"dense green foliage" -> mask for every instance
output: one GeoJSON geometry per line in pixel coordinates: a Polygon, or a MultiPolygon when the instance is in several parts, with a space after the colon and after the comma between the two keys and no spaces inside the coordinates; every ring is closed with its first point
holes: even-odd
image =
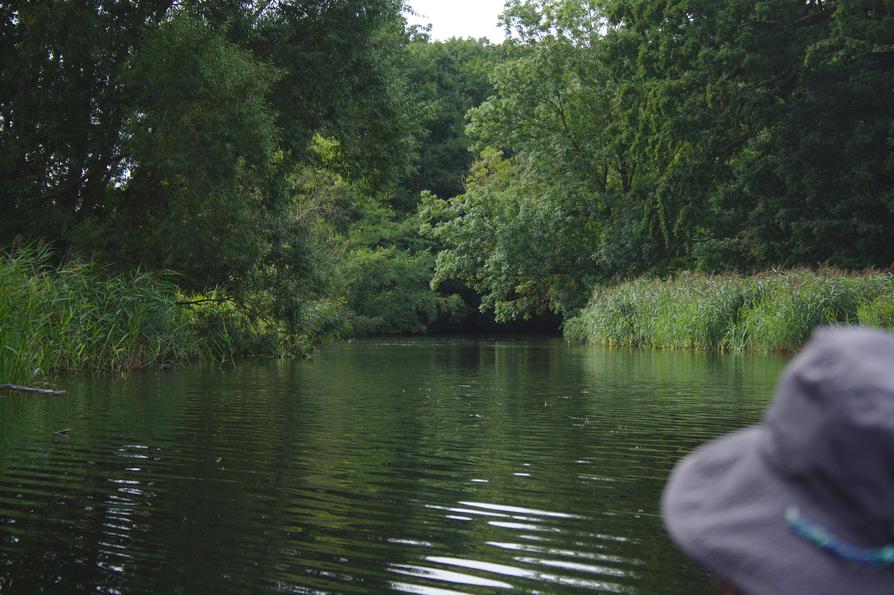
{"type": "Polygon", "coordinates": [[[325,262],[331,258],[320,222],[318,194],[327,188],[309,187],[307,171],[325,170],[348,178],[370,196],[385,193],[406,172],[420,134],[419,115],[408,93],[403,63],[408,38],[400,0],[229,2],[139,0],[127,2],[9,4],[0,9],[0,170],[0,241],[8,247],[17,236],[51,242],[60,257],[73,253],[90,254],[120,270],[171,270],[179,287],[190,292],[216,292],[258,323],[276,323],[287,337],[296,338],[312,329],[305,327],[313,316],[304,311],[327,293],[325,262]],[[316,145],[327,146],[324,165],[316,145]]]}
{"type": "Polygon", "coordinates": [[[445,199],[463,193],[465,179],[474,156],[470,151],[470,141],[465,132],[466,112],[480,104],[494,92],[489,79],[495,65],[504,59],[502,47],[488,44],[486,40],[452,39],[445,41],[430,41],[424,36],[418,36],[408,47],[407,69],[408,82],[415,101],[423,110],[423,132],[416,161],[417,168],[401,182],[403,192],[398,192],[399,206],[415,206],[421,192],[426,191],[445,199]]]}
{"type": "Polygon", "coordinates": [[[465,179],[473,159],[465,129],[467,111],[479,104],[494,91],[488,79],[493,66],[503,58],[501,48],[484,40],[452,39],[445,41],[430,41],[425,34],[416,31],[404,58],[409,93],[418,110],[421,125],[413,167],[399,177],[386,202],[364,200],[354,201],[347,231],[340,236],[334,258],[338,263],[333,277],[336,281],[331,290],[343,300],[351,333],[358,336],[373,334],[414,333],[454,329],[470,315],[472,309],[456,293],[466,288],[454,282],[431,282],[435,269],[435,253],[443,247],[437,239],[419,235],[421,220],[415,212],[422,196],[450,198],[463,192],[465,179]]]}
{"type": "Polygon", "coordinates": [[[0,380],[13,383],[47,379],[59,373],[81,372],[94,373],[165,367],[188,361],[224,363],[249,354],[303,354],[322,341],[349,334],[341,304],[322,299],[303,307],[300,336],[290,336],[282,320],[255,317],[221,292],[186,297],[178,286],[178,276],[137,270],[119,273],[93,262],[73,258],[61,264],[46,247],[37,249],[25,248],[0,258],[0,380]]]}
{"type": "Polygon", "coordinates": [[[495,94],[472,112],[469,129],[482,153],[465,194],[438,208],[426,207],[436,236],[449,249],[440,257],[437,278],[456,276],[478,289],[501,318],[526,317],[546,309],[573,314],[593,285],[641,275],[661,276],[683,270],[742,271],[825,265],[853,268],[891,266],[894,248],[894,52],[894,5],[891,1],[841,0],[822,1],[512,0],[503,17],[515,33],[506,50],[509,58],[494,70],[495,94]]]}
{"type": "Polygon", "coordinates": [[[566,335],[572,338],[609,346],[639,346],[680,349],[797,350],[817,326],[829,324],[863,324],[894,329],[894,276],[887,274],[850,275],[832,270],[814,272],[802,271],[753,276],[686,274],[667,280],[636,280],[597,290],[588,306],[565,324],[566,335]]]}
{"type": "MultiPolygon", "coordinates": [[[[172,285],[159,292],[170,295],[194,332],[223,339],[228,355],[302,353],[315,343],[352,334],[421,332],[455,328],[478,306],[502,323],[578,313],[596,287],[636,277],[659,278],[687,271],[746,273],[770,269],[891,267],[894,260],[894,0],[509,0],[502,18],[513,37],[497,47],[484,40],[430,41],[424,31],[406,26],[403,0],[360,0],[52,2],[43,0],[0,6],[0,246],[43,241],[57,254],[38,266],[58,277],[75,262],[102,262],[110,279],[146,275],[172,285]]],[[[678,323],[654,331],[655,344],[786,347],[800,331],[777,336],[757,322],[729,338],[720,322],[704,322],[690,340],[671,337],[678,323]]],[[[721,318],[741,309],[739,283],[711,281],[691,301],[711,304],[721,318]]],[[[884,293],[843,309],[863,321],[887,325],[894,313],[884,293]]],[[[797,328],[813,325],[817,317],[781,303],[767,311],[788,312],[797,328]]],[[[838,286],[818,284],[816,302],[838,286]]],[[[0,317],[0,335],[15,325],[0,317]]]]}
{"type": "Polygon", "coordinates": [[[351,313],[350,322],[354,335],[389,333],[421,333],[433,326],[448,327],[463,317],[466,309],[458,295],[446,292],[442,294],[429,287],[436,261],[430,243],[420,238],[417,232],[419,225],[416,216],[401,216],[388,210],[379,210],[375,213],[369,213],[355,225],[347,239],[345,256],[340,269],[346,303],[351,313]]]}
{"type": "Polygon", "coordinates": [[[0,245],[40,240],[53,246],[57,262],[88,254],[121,275],[133,270],[160,271],[182,292],[196,297],[181,308],[208,315],[204,328],[213,335],[218,317],[239,319],[238,349],[258,353],[304,352],[308,344],[354,332],[419,332],[456,322],[465,309],[454,294],[430,289],[436,245],[419,237],[413,212],[423,189],[448,197],[460,193],[471,158],[465,133],[465,113],[492,93],[489,72],[502,55],[500,47],[474,40],[429,41],[425,33],[406,26],[401,0],[305,0],[234,2],[143,0],[115,3],[100,1],[78,4],[34,2],[0,8],[0,140],[0,245]]]}
{"type": "Polygon", "coordinates": [[[429,223],[422,232],[446,246],[438,255],[434,285],[454,278],[463,280],[482,296],[481,308],[495,311],[497,320],[505,322],[541,314],[549,310],[570,311],[583,305],[581,298],[589,288],[593,279],[588,273],[592,266],[593,235],[586,228],[591,209],[586,193],[565,187],[559,195],[555,186],[536,177],[536,173],[506,159],[496,151],[486,149],[468,177],[466,193],[444,202],[432,196],[423,201],[420,212],[429,223]]]}

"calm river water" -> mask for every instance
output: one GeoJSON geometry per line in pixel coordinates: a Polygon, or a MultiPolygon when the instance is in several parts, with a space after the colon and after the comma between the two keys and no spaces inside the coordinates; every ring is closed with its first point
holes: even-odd
{"type": "Polygon", "coordinates": [[[368,340],[328,346],[306,362],[247,362],[228,369],[192,368],[162,373],[69,382],[67,397],[0,396],[0,593],[67,592],[404,592],[417,593],[526,591],[676,593],[712,592],[712,580],[673,549],[658,518],[658,498],[673,463],[704,440],[758,420],[786,360],[764,356],[605,350],[552,339],[425,338],[368,340]]]}

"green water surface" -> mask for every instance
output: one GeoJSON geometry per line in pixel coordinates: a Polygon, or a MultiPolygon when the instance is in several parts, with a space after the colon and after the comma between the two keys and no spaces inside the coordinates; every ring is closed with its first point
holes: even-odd
{"type": "Polygon", "coordinates": [[[225,369],[202,367],[126,377],[67,381],[67,397],[0,396],[0,592],[182,592],[186,593],[331,592],[575,592],[712,593],[712,579],[676,551],[663,531],[658,512],[659,493],[674,462],[701,442],[760,419],[785,360],[766,356],[605,350],[552,339],[423,338],[366,340],[329,346],[307,361],[250,361],[225,369]]]}

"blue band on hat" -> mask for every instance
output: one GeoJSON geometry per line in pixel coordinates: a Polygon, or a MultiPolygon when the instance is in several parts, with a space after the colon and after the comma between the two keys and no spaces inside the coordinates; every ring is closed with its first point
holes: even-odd
{"type": "Polygon", "coordinates": [[[785,515],[790,528],[798,535],[814,544],[843,558],[854,561],[873,565],[894,566],[894,544],[878,548],[862,548],[844,543],[828,533],[822,528],[808,522],[802,518],[797,507],[791,506],[786,509],[785,515]]]}

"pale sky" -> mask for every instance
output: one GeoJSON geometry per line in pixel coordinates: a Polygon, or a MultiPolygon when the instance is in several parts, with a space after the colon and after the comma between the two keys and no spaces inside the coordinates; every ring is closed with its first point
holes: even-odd
{"type": "Polygon", "coordinates": [[[504,5],[504,0],[409,0],[408,3],[419,16],[407,15],[409,24],[423,25],[432,24],[431,37],[435,40],[445,40],[451,37],[469,37],[476,38],[485,37],[494,43],[500,43],[506,37],[497,22],[504,5]]]}

